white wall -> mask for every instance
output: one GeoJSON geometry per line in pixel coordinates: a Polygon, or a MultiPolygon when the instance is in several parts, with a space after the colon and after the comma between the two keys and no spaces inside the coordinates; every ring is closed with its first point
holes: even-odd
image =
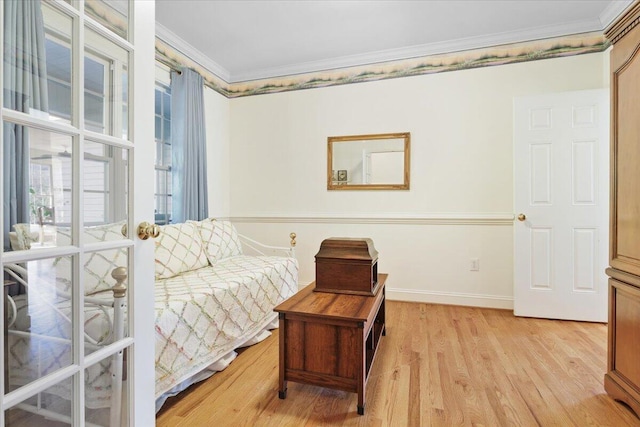
{"type": "MultiPolygon", "coordinates": [[[[218,123],[228,114],[230,126],[226,132],[223,123],[214,140],[224,144],[224,136],[229,136],[228,193],[224,189],[224,180],[212,203],[224,205],[227,194],[230,204],[229,214],[241,232],[274,244],[287,244],[289,231],[297,231],[301,284],[309,283],[315,276],[314,256],[323,238],[344,236],[372,238],[380,254],[379,271],[390,273],[387,289],[390,298],[502,307],[512,307],[513,262],[512,249],[513,232],[511,220],[513,201],[512,99],[517,96],[605,87],[607,52],[454,72],[233,99],[229,101],[231,111],[215,113],[216,118],[211,120],[209,106],[224,109],[224,102],[207,103],[208,122],[218,123]],[[411,132],[411,189],[407,191],[326,191],[327,136],[399,132],[411,132]],[[480,272],[469,272],[470,258],[480,258],[480,272]]],[[[211,170],[225,178],[219,158],[211,170]]],[[[225,147],[219,147],[220,152],[225,159],[225,147]]]]}
{"type": "Polygon", "coordinates": [[[229,100],[211,89],[205,87],[204,92],[206,139],[207,143],[207,161],[209,217],[230,217],[230,187],[229,183],[230,161],[229,141],[230,107],[229,100]]]}

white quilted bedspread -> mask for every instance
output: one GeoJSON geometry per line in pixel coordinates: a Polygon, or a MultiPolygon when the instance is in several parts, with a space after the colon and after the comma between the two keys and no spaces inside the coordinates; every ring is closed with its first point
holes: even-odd
{"type": "Polygon", "coordinates": [[[236,348],[275,318],[274,307],[297,292],[298,263],[294,258],[278,257],[261,257],[240,255],[220,260],[212,267],[205,267],[166,279],[156,280],[155,297],[156,361],[156,397],[210,365],[230,351],[236,348]]]}

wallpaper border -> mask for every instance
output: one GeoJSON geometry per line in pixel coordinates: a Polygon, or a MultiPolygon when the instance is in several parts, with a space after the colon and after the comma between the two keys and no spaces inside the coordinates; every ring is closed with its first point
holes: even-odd
{"type": "Polygon", "coordinates": [[[228,83],[156,36],[156,60],[174,68],[185,66],[193,69],[203,75],[206,85],[227,98],[234,98],[350,84],[383,80],[502,65],[554,58],[601,52],[607,49],[610,45],[601,32],[587,33],[490,47],[450,53],[439,54],[400,60],[279,77],[235,83],[228,83]]]}

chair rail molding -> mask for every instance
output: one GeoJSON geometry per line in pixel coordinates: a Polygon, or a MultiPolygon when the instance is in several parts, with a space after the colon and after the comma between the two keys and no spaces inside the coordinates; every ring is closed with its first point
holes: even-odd
{"type": "Polygon", "coordinates": [[[229,216],[230,221],[237,223],[322,223],[345,224],[392,224],[415,225],[479,225],[502,226],[512,226],[515,218],[514,214],[510,212],[478,213],[419,213],[413,214],[399,213],[350,214],[332,212],[328,213],[251,213],[229,216]]]}

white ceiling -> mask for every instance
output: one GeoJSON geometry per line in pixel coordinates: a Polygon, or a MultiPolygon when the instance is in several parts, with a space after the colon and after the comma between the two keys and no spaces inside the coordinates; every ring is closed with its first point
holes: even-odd
{"type": "Polygon", "coordinates": [[[229,83],[421,56],[592,31],[603,31],[633,0],[479,0],[349,1],[278,1],[274,0],[246,1],[159,0],[156,4],[157,35],[229,83]]]}

